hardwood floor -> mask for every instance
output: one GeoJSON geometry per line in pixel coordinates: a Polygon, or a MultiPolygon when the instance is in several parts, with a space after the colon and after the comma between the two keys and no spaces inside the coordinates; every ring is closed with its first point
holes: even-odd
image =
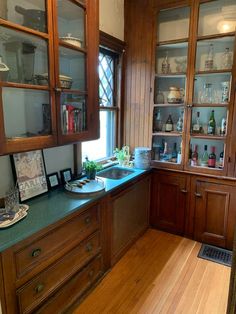
{"type": "Polygon", "coordinates": [[[230,274],[230,268],[222,265],[201,259],[197,257],[201,244],[191,240],[156,230],[149,229],[114,267],[111,271],[96,288],[75,311],[74,314],[86,313],[156,313],[171,314],[175,313],[192,314],[198,313],[205,314],[221,314],[226,313],[228,291],[230,274]]]}

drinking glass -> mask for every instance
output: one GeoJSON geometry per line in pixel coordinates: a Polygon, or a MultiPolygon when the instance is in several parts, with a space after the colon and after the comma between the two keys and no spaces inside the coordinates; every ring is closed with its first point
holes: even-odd
{"type": "Polygon", "coordinates": [[[17,187],[13,187],[15,188],[11,188],[5,195],[5,209],[6,213],[14,213],[18,212],[19,208],[19,191],[17,187]]]}

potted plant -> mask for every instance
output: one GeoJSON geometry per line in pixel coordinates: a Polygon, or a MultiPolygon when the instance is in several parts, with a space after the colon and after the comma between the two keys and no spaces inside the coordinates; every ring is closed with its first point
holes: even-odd
{"type": "Polygon", "coordinates": [[[115,155],[119,163],[119,165],[124,166],[124,165],[128,165],[130,160],[129,147],[127,146],[123,146],[122,149],[120,149],[116,148],[114,152],[115,155]]]}
{"type": "Polygon", "coordinates": [[[87,178],[91,180],[94,180],[96,176],[96,172],[102,169],[102,166],[96,162],[95,161],[91,161],[87,160],[85,163],[85,170],[87,178]]]}

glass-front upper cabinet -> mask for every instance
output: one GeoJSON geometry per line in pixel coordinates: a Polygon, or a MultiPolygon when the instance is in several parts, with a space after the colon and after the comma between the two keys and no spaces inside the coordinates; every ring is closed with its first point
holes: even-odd
{"type": "Polygon", "coordinates": [[[8,153],[52,146],[58,143],[74,142],[85,139],[95,138],[98,127],[98,90],[97,86],[98,32],[97,26],[98,10],[98,1],[89,2],[78,0],[0,0],[0,119],[1,123],[0,130],[0,153],[8,153]]]}
{"type": "Polygon", "coordinates": [[[189,160],[188,165],[192,171],[200,171],[214,173],[226,173],[225,160],[228,150],[230,117],[232,113],[233,101],[233,93],[231,93],[232,79],[232,68],[234,60],[235,35],[236,19],[236,4],[234,0],[218,0],[200,4],[199,11],[196,46],[195,69],[193,87],[193,97],[190,124],[189,160]]]}
{"type": "Polygon", "coordinates": [[[187,76],[189,24],[190,20],[190,7],[177,8],[160,11],[157,17],[157,34],[156,55],[155,78],[154,103],[153,112],[153,134],[152,138],[153,158],[155,162],[160,163],[165,167],[178,168],[182,167],[182,158],[183,140],[184,136],[183,132],[185,124],[185,113],[187,90],[187,76]]]}

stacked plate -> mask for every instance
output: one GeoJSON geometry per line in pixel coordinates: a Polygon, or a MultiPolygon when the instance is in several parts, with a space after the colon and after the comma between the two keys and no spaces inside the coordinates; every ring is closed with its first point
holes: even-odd
{"type": "Polygon", "coordinates": [[[137,147],[136,149],[135,147],[134,160],[134,167],[136,168],[145,170],[150,168],[151,158],[151,149],[146,147],[137,147]]]}

